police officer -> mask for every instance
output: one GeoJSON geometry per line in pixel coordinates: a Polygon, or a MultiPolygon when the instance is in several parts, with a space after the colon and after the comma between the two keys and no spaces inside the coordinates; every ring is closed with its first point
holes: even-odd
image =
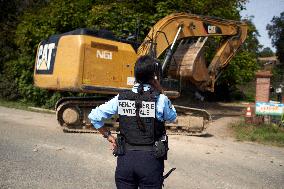
{"type": "Polygon", "coordinates": [[[123,149],[118,154],[115,176],[116,185],[118,189],[136,189],[138,188],[161,189],[163,182],[164,160],[168,149],[166,144],[167,140],[164,124],[165,121],[174,121],[176,118],[176,110],[171,104],[170,100],[162,93],[163,91],[159,83],[155,78],[156,67],[155,62],[150,56],[142,56],[137,61],[135,65],[134,72],[136,82],[131,91],[123,92],[104,104],[97,107],[90,112],[89,118],[94,126],[112,145],[114,149],[123,149]],[[103,120],[109,118],[115,114],[119,114],[119,119],[120,135],[118,135],[119,142],[103,125],[103,120]]]}

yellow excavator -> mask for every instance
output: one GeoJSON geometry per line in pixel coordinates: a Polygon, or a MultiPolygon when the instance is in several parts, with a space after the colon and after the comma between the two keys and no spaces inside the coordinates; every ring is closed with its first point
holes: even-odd
{"type": "MultiPolygon", "coordinates": [[[[100,31],[85,29],[79,29],[58,35],[54,35],[39,43],[35,62],[34,81],[35,86],[46,89],[61,91],[69,91],[87,93],[114,94],[131,89],[135,81],[134,76],[134,65],[137,58],[143,55],[149,55],[160,62],[160,80],[166,94],[171,98],[179,98],[181,81],[191,83],[198,89],[202,91],[214,91],[214,85],[222,71],[228,64],[246,38],[247,34],[247,24],[243,22],[185,13],[174,13],[163,18],[154,25],[140,46],[137,42],[129,41],[125,39],[117,38],[110,32],[105,30],[100,31]],[[205,45],[208,38],[219,36],[220,45],[210,63],[205,60],[205,45]]],[[[67,97],[59,100],[56,104],[57,119],[64,131],[73,132],[89,132],[94,130],[87,117],[91,109],[109,100],[105,97],[67,97]]],[[[210,117],[206,110],[180,106],[175,106],[179,116],[175,122],[166,125],[172,133],[194,134],[203,132],[210,117]]],[[[116,125],[112,120],[109,125],[116,125]]]]}

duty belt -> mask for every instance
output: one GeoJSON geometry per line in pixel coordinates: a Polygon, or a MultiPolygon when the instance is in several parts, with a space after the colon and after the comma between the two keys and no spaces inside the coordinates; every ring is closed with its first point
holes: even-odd
{"type": "Polygon", "coordinates": [[[153,145],[133,145],[126,143],[125,144],[125,149],[128,150],[132,150],[147,151],[154,151],[153,145]]]}

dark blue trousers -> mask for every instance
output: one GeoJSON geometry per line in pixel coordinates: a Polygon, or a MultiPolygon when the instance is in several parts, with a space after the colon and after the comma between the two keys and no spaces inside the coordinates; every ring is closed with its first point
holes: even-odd
{"type": "Polygon", "coordinates": [[[122,156],[118,156],[117,161],[117,165],[115,175],[115,179],[116,185],[118,189],[137,189],[138,187],[141,189],[161,189],[163,182],[164,160],[162,159],[157,159],[153,154],[153,152],[149,151],[139,151],[129,150],[122,156]]]}

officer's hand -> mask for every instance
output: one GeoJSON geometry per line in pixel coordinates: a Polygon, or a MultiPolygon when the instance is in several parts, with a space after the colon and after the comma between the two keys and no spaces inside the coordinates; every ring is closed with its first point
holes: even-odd
{"type": "Polygon", "coordinates": [[[111,148],[113,151],[116,146],[116,140],[114,136],[110,135],[110,137],[109,135],[107,139],[111,144],[111,148]]]}
{"type": "Polygon", "coordinates": [[[163,90],[163,89],[158,80],[154,79],[151,81],[150,80],[150,84],[157,90],[161,93],[165,92],[163,90]]]}

